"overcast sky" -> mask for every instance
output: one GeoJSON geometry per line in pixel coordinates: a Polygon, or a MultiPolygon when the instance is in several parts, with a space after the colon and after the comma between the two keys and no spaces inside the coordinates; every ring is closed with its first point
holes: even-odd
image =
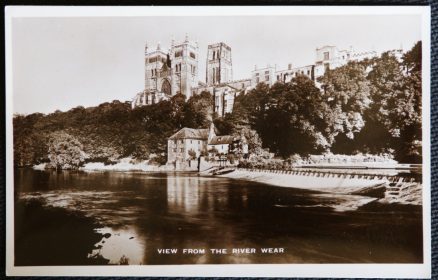
{"type": "Polygon", "coordinates": [[[419,16],[399,16],[395,15],[377,16],[258,16],[236,17],[126,17],[74,18],[14,18],[12,24],[13,109],[15,113],[27,114],[37,112],[48,113],[58,110],[65,111],[77,106],[93,106],[116,99],[122,101],[131,100],[135,94],[143,90],[144,82],[144,46],[147,41],[149,48],[156,48],[156,43],[161,42],[162,49],[168,49],[173,35],[176,42],[182,41],[187,33],[190,39],[199,41],[199,79],[205,81],[206,52],[208,44],[222,41],[228,44],[232,49],[234,79],[249,78],[255,65],[262,67],[277,64],[277,68],[284,69],[288,63],[298,66],[313,64],[315,60],[315,48],[325,45],[335,45],[341,48],[347,48],[351,45],[357,50],[373,50],[380,51],[402,47],[406,50],[411,48],[421,37],[421,20],[419,16]]]}

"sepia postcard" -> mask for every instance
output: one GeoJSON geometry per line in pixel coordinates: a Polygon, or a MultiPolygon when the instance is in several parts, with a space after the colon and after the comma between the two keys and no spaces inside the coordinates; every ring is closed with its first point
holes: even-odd
{"type": "Polygon", "coordinates": [[[426,6],[358,7],[44,7],[8,6],[6,10],[7,274],[13,276],[176,276],[431,278],[430,167],[430,8],[426,6]]]}

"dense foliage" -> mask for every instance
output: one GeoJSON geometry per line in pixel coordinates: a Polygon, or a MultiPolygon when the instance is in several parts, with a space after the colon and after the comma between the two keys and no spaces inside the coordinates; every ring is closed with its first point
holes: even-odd
{"type": "Polygon", "coordinates": [[[421,162],[421,42],[418,43],[400,59],[388,51],[379,57],[362,61],[353,61],[341,67],[328,71],[315,83],[306,76],[300,75],[294,77],[290,83],[276,83],[271,88],[261,83],[247,94],[238,96],[235,101],[233,112],[215,121],[216,127],[223,133],[234,133],[243,127],[253,130],[260,136],[263,147],[286,159],[295,154],[305,155],[329,152],[349,154],[366,153],[389,153],[402,162],[421,162]]]}
{"type": "MultiPolygon", "coordinates": [[[[88,108],[78,107],[65,112],[58,111],[51,114],[45,115],[38,113],[25,116],[20,115],[14,116],[14,165],[19,166],[27,166],[44,162],[52,162],[54,167],[60,167],[55,159],[62,160],[67,153],[74,153],[78,149],[82,151],[85,161],[96,161],[110,163],[124,157],[132,157],[140,160],[152,158],[159,164],[164,164],[166,160],[167,138],[183,127],[202,128],[208,128],[212,118],[212,97],[208,92],[204,92],[199,95],[191,97],[186,103],[184,95],[176,95],[168,101],[163,101],[153,105],[131,109],[131,104],[115,101],[88,108]]],[[[68,162],[60,164],[67,167],[68,162]]]]}
{"type": "Polygon", "coordinates": [[[263,156],[274,154],[288,160],[292,157],[329,152],[348,154],[366,153],[373,154],[389,153],[402,162],[421,162],[421,69],[421,42],[419,42],[399,59],[389,52],[375,58],[353,62],[329,71],[315,82],[303,75],[296,76],[288,83],[277,83],[270,87],[262,83],[247,93],[238,95],[235,100],[233,112],[219,118],[213,114],[213,99],[210,93],[204,92],[187,100],[181,94],[153,105],[131,109],[129,102],[124,103],[115,101],[88,108],[78,107],[65,112],[57,111],[48,115],[37,113],[25,116],[19,115],[14,116],[14,157],[16,166],[27,166],[43,162],[51,162],[54,167],[69,166],[74,169],[85,161],[113,162],[120,158],[129,157],[140,160],[152,159],[160,165],[166,162],[167,138],[183,127],[206,128],[213,121],[220,134],[244,135],[248,142],[250,154],[263,156]],[[73,162],[61,161],[68,157],[73,158],[73,162]]]}

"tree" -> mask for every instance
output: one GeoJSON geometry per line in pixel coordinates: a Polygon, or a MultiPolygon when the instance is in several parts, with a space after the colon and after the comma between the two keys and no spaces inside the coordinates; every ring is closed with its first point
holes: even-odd
{"type": "Polygon", "coordinates": [[[260,137],[256,131],[245,127],[246,128],[242,128],[240,132],[236,132],[234,135],[242,138],[244,137],[248,146],[248,153],[257,155],[262,154],[263,151],[262,146],[262,141],[260,137]]]}
{"type": "Polygon", "coordinates": [[[190,158],[190,160],[195,160],[197,156],[195,151],[192,149],[191,148],[188,152],[188,154],[190,158]]]}
{"type": "Polygon", "coordinates": [[[70,135],[65,132],[61,131],[62,132],[56,132],[51,135],[49,145],[48,153],[48,157],[50,161],[50,165],[56,169],[78,169],[84,162],[85,158],[85,154],[83,150],[82,144],[74,137],[70,135]]]}
{"type": "Polygon", "coordinates": [[[326,106],[320,93],[319,89],[315,86],[314,82],[304,75],[299,75],[292,79],[290,83],[277,83],[272,86],[265,95],[264,99],[259,98],[262,102],[259,106],[256,120],[253,126],[262,139],[263,147],[267,148],[272,152],[283,157],[287,157],[292,154],[297,153],[303,154],[325,150],[329,147],[329,143],[326,137],[322,132],[327,128],[326,120],[324,117],[326,113],[326,106]]]}
{"type": "Polygon", "coordinates": [[[326,112],[325,118],[328,122],[330,131],[328,137],[330,144],[334,144],[335,138],[339,133],[344,134],[347,138],[351,139],[365,126],[364,117],[364,113],[369,107],[371,103],[370,83],[367,79],[367,64],[354,61],[333,70],[329,70],[318,80],[321,84],[322,91],[325,101],[329,108],[326,112]]]}
{"type": "Polygon", "coordinates": [[[389,132],[389,136],[385,142],[389,142],[389,146],[395,150],[397,159],[401,161],[408,161],[421,162],[421,150],[417,150],[421,145],[421,125],[421,113],[422,111],[421,98],[422,91],[421,86],[421,42],[419,42],[408,52],[404,56],[401,62],[395,56],[390,53],[385,53],[379,58],[374,61],[373,68],[368,77],[371,83],[371,89],[373,104],[370,109],[370,118],[374,123],[379,123],[389,132]]]}

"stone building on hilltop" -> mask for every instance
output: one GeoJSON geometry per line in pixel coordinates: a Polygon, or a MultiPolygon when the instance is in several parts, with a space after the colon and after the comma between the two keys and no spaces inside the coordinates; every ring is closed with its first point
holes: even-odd
{"type": "MultiPolygon", "coordinates": [[[[198,69],[199,63],[199,51],[197,42],[191,42],[186,35],[185,40],[177,45],[173,39],[169,51],[163,51],[159,43],[155,50],[149,50],[148,46],[145,47],[145,89],[136,95],[132,101],[132,108],[156,103],[162,100],[166,100],[179,93],[185,95],[187,99],[196,94],[206,91],[213,95],[214,105],[214,111],[219,117],[232,112],[234,100],[239,94],[243,94],[252,89],[259,83],[265,83],[271,86],[277,82],[289,82],[298,75],[305,75],[319,86],[317,79],[322,76],[329,69],[334,69],[346,64],[350,61],[357,61],[378,56],[376,51],[362,52],[356,52],[352,47],[342,50],[334,46],[324,46],[315,50],[315,63],[310,65],[295,67],[289,62],[287,69],[277,69],[277,65],[258,68],[256,65],[248,79],[233,80],[232,48],[223,42],[208,45],[207,52],[205,82],[199,81],[198,69]]],[[[402,54],[402,50],[393,50],[392,53],[398,57],[402,54]]]]}

